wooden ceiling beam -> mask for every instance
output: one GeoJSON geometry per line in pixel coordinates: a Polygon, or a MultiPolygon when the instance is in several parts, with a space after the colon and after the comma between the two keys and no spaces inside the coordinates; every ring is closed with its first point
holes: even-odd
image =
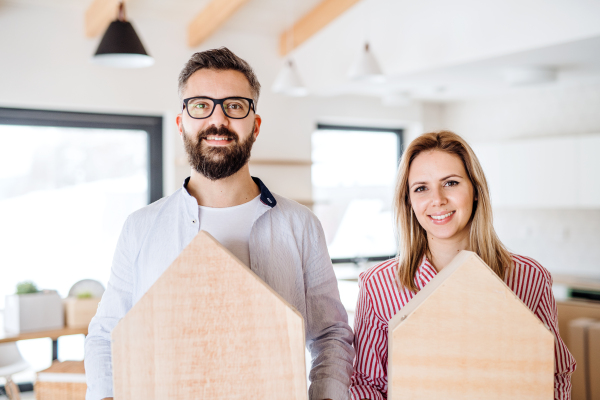
{"type": "Polygon", "coordinates": [[[290,52],[326,26],[355,4],[361,0],[324,0],[296,22],[292,27],[281,34],[279,42],[279,49],[280,55],[285,56],[290,52]]]}
{"type": "MultiPolygon", "coordinates": [[[[118,14],[120,0],[94,0],[85,12],[85,35],[89,38],[94,38],[104,33],[111,22],[117,18],[118,14]]],[[[122,0],[126,3],[128,0],[122,0]]]]}
{"type": "Polygon", "coordinates": [[[188,26],[188,46],[195,47],[199,45],[211,35],[220,27],[243,5],[249,0],[212,0],[192,21],[188,26]]]}

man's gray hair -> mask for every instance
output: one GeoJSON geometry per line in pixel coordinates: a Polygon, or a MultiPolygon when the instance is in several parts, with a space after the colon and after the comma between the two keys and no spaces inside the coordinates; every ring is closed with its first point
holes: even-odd
{"type": "Polygon", "coordinates": [[[255,105],[258,101],[261,86],[253,70],[247,62],[236,55],[226,47],[222,47],[217,49],[213,49],[193,54],[182,70],[179,76],[178,91],[180,99],[181,99],[188,80],[193,73],[201,69],[226,70],[234,70],[243,73],[249,83],[255,105]]]}

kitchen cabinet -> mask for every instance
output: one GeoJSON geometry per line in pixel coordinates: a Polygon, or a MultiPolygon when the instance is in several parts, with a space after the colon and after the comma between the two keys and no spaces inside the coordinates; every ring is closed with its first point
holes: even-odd
{"type": "Polygon", "coordinates": [[[494,207],[543,208],[600,208],[600,134],[589,135],[553,137],[513,140],[501,142],[475,143],[472,146],[481,163],[487,178],[494,207]]]}

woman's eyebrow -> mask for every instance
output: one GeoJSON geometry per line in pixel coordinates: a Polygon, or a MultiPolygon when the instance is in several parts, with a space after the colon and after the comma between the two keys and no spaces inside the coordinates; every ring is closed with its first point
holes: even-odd
{"type": "Polygon", "coordinates": [[[428,182],[424,182],[424,181],[422,182],[415,182],[409,186],[411,187],[411,188],[416,185],[426,184],[428,182]]]}
{"type": "Polygon", "coordinates": [[[457,174],[451,174],[447,176],[440,179],[440,181],[443,181],[449,178],[454,177],[463,178],[463,177],[457,174]]]}
{"type": "MultiPolygon", "coordinates": [[[[460,175],[456,174],[451,174],[447,176],[440,179],[440,181],[443,181],[449,178],[453,177],[464,178],[460,175]]],[[[416,185],[428,184],[424,181],[418,181],[420,182],[415,182],[410,185],[411,188],[416,185]]]]}

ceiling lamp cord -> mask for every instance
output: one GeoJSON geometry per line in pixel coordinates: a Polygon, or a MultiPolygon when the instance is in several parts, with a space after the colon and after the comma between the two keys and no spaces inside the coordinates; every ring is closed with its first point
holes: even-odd
{"type": "Polygon", "coordinates": [[[117,19],[122,22],[126,22],[126,18],[124,6],[124,1],[122,0],[120,0],[119,4],[118,15],[117,19]]]}
{"type": "Polygon", "coordinates": [[[293,12],[293,0],[290,1],[291,6],[288,7],[288,21],[291,28],[286,36],[286,51],[287,57],[282,68],[278,74],[273,84],[272,89],[273,92],[295,97],[307,96],[308,92],[292,60],[291,56],[294,46],[294,35],[293,12]]]}

